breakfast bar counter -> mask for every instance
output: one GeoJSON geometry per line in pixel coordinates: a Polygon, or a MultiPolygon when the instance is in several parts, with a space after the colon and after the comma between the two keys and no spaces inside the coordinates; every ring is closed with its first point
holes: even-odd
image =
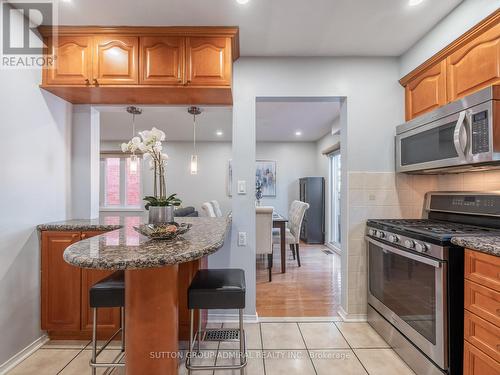
{"type": "MultiPolygon", "coordinates": [[[[150,239],[137,233],[130,225],[125,224],[112,231],[74,243],[64,250],[64,260],[71,265],[85,269],[116,270],[125,270],[125,340],[126,344],[125,361],[126,375],[147,374],[178,374],[178,361],[179,299],[183,298],[178,294],[179,268],[183,264],[208,256],[222,247],[230,224],[230,218],[184,218],[175,218],[180,223],[192,224],[191,230],[175,239],[167,241],[150,239]]],[[[77,230],[81,228],[98,230],[113,229],[100,227],[100,222],[78,221],[69,221],[38,226],[40,230],[77,230]]]]}

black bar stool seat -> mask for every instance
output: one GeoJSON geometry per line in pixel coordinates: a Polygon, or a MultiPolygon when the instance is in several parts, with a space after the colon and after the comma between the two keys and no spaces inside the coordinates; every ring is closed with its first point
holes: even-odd
{"type": "Polygon", "coordinates": [[[97,368],[104,368],[122,367],[126,364],[120,362],[124,355],[125,347],[124,313],[125,301],[125,282],[124,271],[117,271],[94,284],[89,290],[89,304],[92,309],[93,313],[92,340],[92,356],[90,362],[93,375],[97,374],[97,368]],[[99,308],[112,308],[115,307],[120,308],[120,327],[106,342],[103,346],[97,349],[97,320],[99,308]],[[97,362],[97,358],[118,334],[121,334],[121,351],[113,361],[109,362],[97,362]]]}
{"type": "Polygon", "coordinates": [[[244,375],[244,368],[247,364],[246,343],[245,335],[243,325],[243,310],[245,307],[245,291],[246,291],[244,270],[239,269],[206,269],[198,271],[192,281],[188,290],[188,308],[190,311],[190,335],[188,355],[186,361],[186,367],[190,375],[192,371],[215,370],[240,370],[240,374],[244,375]],[[231,365],[222,365],[216,364],[211,366],[203,365],[193,365],[191,361],[194,353],[194,345],[196,341],[198,345],[198,352],[200,352],[200,345],[201,341],[235,341],[239,342],[239,364],[231,365]],[[238,309],[239,324],[238,328],[207,329],[202,331],[201,310],[199,314],[198,333],[194,334],[194,312],[197,308],[198,310],[207,309],[238,309]]]}
{"type": "Polygon", "coordinates": [[[204,269],[197,272],[188,290],[188,309],[243,309],[245,306],[245,278],[244,271],[240,269],[204,269]]]}
{"type": "Polygon", "coordinates": [[[124,275],[124,271],[117,271],[92,286],[89,291],[89,299],[90,307],[94,308],[115,307],[125,307],[125,296],[124,275]]]}

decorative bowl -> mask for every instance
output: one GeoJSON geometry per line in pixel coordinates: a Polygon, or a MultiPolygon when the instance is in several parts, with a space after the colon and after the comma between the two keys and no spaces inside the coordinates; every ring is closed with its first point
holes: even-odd
{"type": "Polygon", "coordinates": [[[189,231],[193,224],[170,222],[172,223],[158,224],[143,224],[134,228],[137,232],[151,239],[158,240],[170,240],[189,231]]]}

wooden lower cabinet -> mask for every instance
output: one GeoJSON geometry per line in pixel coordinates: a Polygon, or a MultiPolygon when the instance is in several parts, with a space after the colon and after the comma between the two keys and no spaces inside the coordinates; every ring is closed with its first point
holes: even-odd
{"type": "MultiPolygon", "coordinates": [[[[104,233],[100,231],[42,231],[41,236],[41,329],[47,331],[51,339],[91,339],[91,333],[93,316],[89,304],[89,287],[113,272],[109,270],[97,270],[83,269],[70,265],[64,261],[63,256],[64,250],[70,245],[78,241],[104,233]]],[[[194,276],[199,269],[207,267],[207,259],[203,258],[195,261],[179,264],[179,270],[178,291],[179,295],[179,340],[189,340],[189,312],[187,308],[187,290],[194,276]]],[[[98,339],[106,339],[120,327],[120,308],[101,308],[98,312],[98,339]]],[[[202,317],[202,325],[206,325],[206,311],[202,317]]],[[[195,328],[197,328],[198,314],[195,314],[195,328]]]]}
{"type": "Polygon", "coordinates": [[[464,314],[464,375],[500,375],[500,291],[496,290],[497,282],[500,272],[500,257],[477,252],[466,248],[465,255],[464,314]]]}

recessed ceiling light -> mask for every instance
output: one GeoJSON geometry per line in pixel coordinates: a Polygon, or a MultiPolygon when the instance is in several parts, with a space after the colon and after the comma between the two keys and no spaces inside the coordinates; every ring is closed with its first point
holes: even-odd
{"type": "Polygon", "coordinates": [[[295,134],[297,136],[301,136],[302,134],[302,132],[300,131],[296,131],[295,134]]]}
{"type": "Polygon", "coordinates": [[[422,3],[425,0],[409,0],[409,6],[416,6],[422,3]]]}
{"type": "Polygon", "coordinates": [[[224,133],[220,130],[216,131],[216,133],[217,136],[222,136],[223,134],[224,133]]]}
{"type": "Polygon", "coordinates": [[[240,4],[247,4],[249,1],[250,0],[235,0],[240,4]]]}

